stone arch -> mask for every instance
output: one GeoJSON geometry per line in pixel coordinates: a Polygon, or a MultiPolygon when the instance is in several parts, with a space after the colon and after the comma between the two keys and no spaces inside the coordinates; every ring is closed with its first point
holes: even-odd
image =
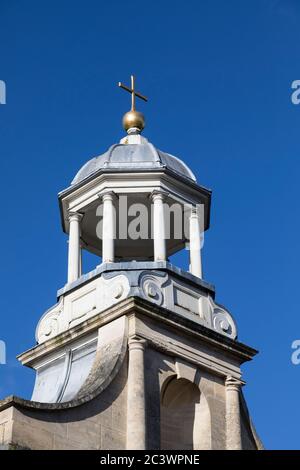
{"type": "Polygon", "coordinates": [[[195,383],[185,378],[178,378],[174,375],[166,380],[162,387],[161,394],[161,414],[160,418],[161,440],[161,449],[175,449],[190,450],[211,449],[211,419],[209,407],[206,398],[195,383]]]}

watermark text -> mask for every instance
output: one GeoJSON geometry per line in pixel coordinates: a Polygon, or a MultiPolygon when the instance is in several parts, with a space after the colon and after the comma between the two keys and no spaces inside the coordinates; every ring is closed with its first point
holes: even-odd
{"type": "Polygon", "coordinates": [[[6,83],[2,80],[0,80],[0,105],[5,105],[6,103],[6,83]]]}

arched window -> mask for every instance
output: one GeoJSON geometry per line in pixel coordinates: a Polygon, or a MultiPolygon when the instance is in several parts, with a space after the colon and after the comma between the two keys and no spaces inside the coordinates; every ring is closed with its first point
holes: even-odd
{"type": "Polygon", "coordinates": [[[162,390],[161,405],[161,449],[179,449],[186,450],[211,449],[211,424],[209,407],[203,394],[201,394],[199,388],[193,383],[183,378],[178,379],[173,377],[162,390]]]}

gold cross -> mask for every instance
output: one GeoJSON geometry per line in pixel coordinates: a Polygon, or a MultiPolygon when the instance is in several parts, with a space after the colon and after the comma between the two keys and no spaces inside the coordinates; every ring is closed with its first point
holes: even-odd
{"type": "Polygon", "coordinates": [[[119,81],[118,86],[131,93],[131,111],[135,111],[136,110],[135,103],[135,98],[136,96],[143,100],[147,102],[148,101],[147,97],[144,96],[135,90],[135,78],[132,74],[131,77],[131,88],[128,87],[120,82],[119,81]]]}

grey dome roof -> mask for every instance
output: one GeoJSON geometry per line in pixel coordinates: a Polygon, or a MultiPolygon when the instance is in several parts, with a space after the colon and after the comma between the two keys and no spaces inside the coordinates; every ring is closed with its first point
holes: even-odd
{"type": "Polygon", "coordinates": [[[181,176],[188,178],[196,182],[196,177],[184,162],[176,157],[156,149],[152,144],[147,142],[140,144],[116,144],[112,146],[103,154],[88,161],[79,171],[76,175],[71,184],[72,185],[78,184],[95,173],[101,170],[124,171],[150,171],[154,169],[165,168],[169,169],[181,176]]]}

